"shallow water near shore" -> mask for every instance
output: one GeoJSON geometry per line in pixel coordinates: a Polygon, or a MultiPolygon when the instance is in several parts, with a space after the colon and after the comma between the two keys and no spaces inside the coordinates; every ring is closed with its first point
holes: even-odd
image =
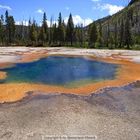
{"type": "Polygon", "coordinates": [[[82,85],[88,83],[102,81],[107,80],[111,80],[115,79],[116,73],[119,66],[119,65],[92,60],[87,59],[82,57],[72,57],[54,56],[50,56],[46,58],[44,58],[34,62],[17,64],[14,66],[10,68],[0,69],[3,71],[7,72],[7,78],[0,83],[20,83],[24,82],[31,83],[38,83],[52,85],[69,86],[69,87],[73,86],[82,85]]]}

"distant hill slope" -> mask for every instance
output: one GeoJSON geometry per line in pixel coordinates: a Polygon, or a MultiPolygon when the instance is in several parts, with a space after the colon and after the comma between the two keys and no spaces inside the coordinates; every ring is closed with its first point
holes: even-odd
{"type": "Polygon", "coordinates": [[[109,31],[112,36],[117,32],[117,33],[119,37],[119,33],[121,29],[121,25],[123,21],[124,25],[125,25],[126,18],[127,19],[129,19],[130,27],[131,32],[135,41],[135,44],[140,44],[140,0],[131,0],[131,1],[127,7],[126,7],[122,10],[115,14],[114,15],[105,17],[106,18],[99,19],[96,21],[95,22],[98,28],[100,24],[102,27],[102,35],[103,33],[104,40],[110,37],[107,36],[108,32],[109,29],[109,31]]]}
{"type": "Polygon", "coordinates": [[[131,0],[131,1],[127,7],[115,14],[114,15],[103,18],[96,21],[95,21],[98,25],[101,21],[101,23],[104,29],[108,24],[108,21],[111,25],[110,26],[112,27],[109,27],[113,29],[115,23],[118,23],[116,24],[120,25],[121,20],[125,20],[128,12],[129,16],[129,17],[131,25],[130,24],[132,32],[135,34],[140,34],[140,0],[131,0]]]}
{"type": "Polygon", "coordinates": [[[129,4],[130,5],[135,4],[133,3],[140,1],[138,0],[131,0],[129,4]]]}

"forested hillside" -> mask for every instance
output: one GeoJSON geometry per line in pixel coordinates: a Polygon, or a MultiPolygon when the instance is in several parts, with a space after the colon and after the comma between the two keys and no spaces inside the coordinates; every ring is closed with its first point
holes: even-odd
{"type": "Polygon", "coordinates": [[[99,28],[103,28],[99,30],[102,30],[102,41],[110,48],[130,48],[130,46],[133,46],[135,48],[140,48],[139,43],[140,45],[140,1],[138,0],[132,0],[126,8],[112,16],[109,16],[105,18],[101,19],[100,19],[95,22],[98,27],[99,28]]]}
{"type": "Polygon", "coordinates": [[[84,27],[81,23],[81,25],[74,26],[72,14],[69,15],[68,23],[65,23],[60,12],[59,14],[57,22],[54,22],[51,17],[50,21],[50,25],[47,24],[47,16],[45,12],[43,15],[42,20],[42,24],[40,27],[37,23],[34,18],[33,20],[29,19],[27,27],[23,24],[19,25],[15,25],[14,17],[10,15],[8,11],[3,15],[1,15],[0,22],[0,46],[17,46],[21,45],[26,46],[35,46],[33,47],[40,46],[68,46],[88,48],[97,48],[120,49],[140,49],[140,0],[131,0],[128,6],[119,12],[114,15],[103,18],[96,21],[89,25],[90,26],[84,27]]]}
{"type": "Polygon", "coordinates": [[[131,0],[129,4],[130,5],[132,5],[134,3],[140,1],[138,0],[131,0]]]}

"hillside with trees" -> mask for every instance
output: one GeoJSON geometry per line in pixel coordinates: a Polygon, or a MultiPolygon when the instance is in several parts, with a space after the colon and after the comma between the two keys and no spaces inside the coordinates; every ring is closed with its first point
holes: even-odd
{"type": "Polygon", "coordinates": [[[47,17],[46,13],[43,14],[41,27],[39,26],[35,20],[29,19],[27,27],[23,23],[20,25],[15,25],[14,17],[9,14],[6,10],[5,15],[1,15],[0,20],[0,46],[32,46],[36,47],[43,46],[69,46],[85,48],[97,48],[120,49],[140,49],[140,2],[137,0],[131,0],[128,6],[119,12],[112,16],[105,17],[94,22],[90,26],[84,27],[81,23],[81,25],[74,26],[72,14],[69,15],[68,23],[65,23],[61,13],[59,13],[57,22],[54,22],[51,17],[50,21],[50,25],[47,24],[47,17]]]}
{"type": "Polygon", "coordinates": [[[102,30],[102,38],[103,44],[109,48],[124,48],[129,49],[131,48],[136,49],[140,49],[140,1],[136,0],[131,0],[131,1],[128,6],[119,12],[113,15],[114,16],[109,16],[105,18],[95,21],[96,24],[98,28],[98,30],[102,30]],[[100,29],[101,28],[103,29],[100,29]]]}

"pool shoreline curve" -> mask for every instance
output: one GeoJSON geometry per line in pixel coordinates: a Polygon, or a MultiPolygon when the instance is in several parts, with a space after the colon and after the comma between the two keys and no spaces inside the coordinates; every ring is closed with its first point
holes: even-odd
{"type": "MultiPolygon", "coordinates": [[[[110,63],[119,64],[122,66],[118,71],[117,74],[117,78],[114,80],[110,80],[100,83],[93,84],[89,84],[84,86],[72,89],[63,88],[55,86],[44,85],[36,84],[29,84],[25,83],[15,84],[0,84],[0,90],[5,92],[0,94],[0,103],[8,102],[12,102],[20,100],[28,95],[26,93],[30,91],[39,91],[45,94],[50,94],[54,93],[59,94],[63,93],[68,94],[84,95],[86,96],[92,94],[90,93],[95,93],[99,90],[108,87],[114,87],[123,86],[136,81],[140,80],[140,64],[137,64],[130,61],[126,59],[123,60],[113,59],[109,57],[103,58],[96,57],[92,55],[84,55],[84,57],[88,57],[90,59],[97,60],[110,63]]],[[[52,54],[46,53],[46,49],[45,52],[41,51],[43,52],[30,53],[23,55],[21,59],[16,62],[18,63],[31,62],[39,59],[42,58],[46,57],[50,55],[55,55],[56,57],[56,54],[52,54]]],[[[71,56],[76,57],[76,55],[67,55],[67,56],[71,56]]],[[[66,56],[64,55],[62,54],[61,56],[66,56]]],[[[115,55],[114,59],[116,57],[115,55]]]]}

